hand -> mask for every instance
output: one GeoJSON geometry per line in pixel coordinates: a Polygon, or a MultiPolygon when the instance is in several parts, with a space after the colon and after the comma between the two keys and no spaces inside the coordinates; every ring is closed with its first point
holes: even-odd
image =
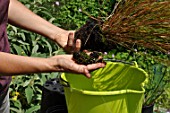
{"type": "Polygon", "coordinates": [[[105,66],[105,63],[98,63],[86,65],[82,65],[75,63],[75,61],[71,58],[74,56],[70,55],[56,55],[58,56],[51,57],[51,58],[53,62],[54,63],[55,63],[54,61],[56,61],[56,63],[57,64],[53,64],[54,68],[55,66],[56,71],[64,72],[68,72],[77,73],[83,74],[87,77],[89,78],[91,77],[90,72],[91,71],[96,69],[101,68],[105,66]]]}
{"type": "Polygon", "coordinates": [[[66,31],[65,34],[56,35],[56,39],[55,37],[57,43],[68,53],[72,53],[76,51],[79,51],[81,47],[81,40],[79,39],[78,38],[75,42],[74,37],[74,33],[76,32],[72,31],[66,31]]]}
{"type": "Polygon", "coordinates": [[[68,35],[67,45],[64,47],[65,51],[66,51],[70,53],[72,53],[80,50],[81,46],[81,40],[79,39],[78,38],[75,42],[74,36],[74,32],[70,32],[68,35]]]}
{"type": "Polygon", "coordinates": [[[64,48],[65,51],[70,53],[74,51],[79,51],[81,44],[80,40],[74,41],[74,31],[68,31],[58,27],[49,22],[37,15],[31,11],[20,2],[17,0],[10,0],[9,10],[8,14],[9,13],[8,17],[9,23],[13,25],[24,29],[27,30],[37,33],[54,41],[61,47],[64,48]]]}

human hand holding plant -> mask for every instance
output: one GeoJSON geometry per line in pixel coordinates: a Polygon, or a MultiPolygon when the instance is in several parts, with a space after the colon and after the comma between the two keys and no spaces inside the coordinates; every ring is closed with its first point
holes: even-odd
{"type": "Polygon", "coordinates": [[[67,52],[69,52],[69,53],[74,51],[78,51],[80,48],[81,43],[79,39],[75,41],[74,40],[74,31],[68,30],[63,29],[54,25],[46,20],[37,15],[32,12],[26,7],[23,4],[16,0],[11,0],[10,3],[9,10],[9,14],[8,18],[9,20],[9,24],[11,24],[18,27],[37,33],[54,41],[55,42],[67,52]],[[16,16],[13,16],[14,15],[16,16]]]}
{"type": "Polygon", "coordinates": [[[98,68],[101,68],[105,66],[105,63],[95,63],[87,65],[83,65],[75,63],[75,62],[72,55],[56,55],[58,56],[51,57],[53,64],[52,64],[55,69],[56,70],[60,72],[68,72],[79,73],[83,74],[87,77],[90,78],[91,74],[90,76],[90,71],[94,70],[98,68]],[[54,62],[55,61],[57,62],[54,62]]]}
{"type": "Polygon", "coordinates": [[[80,39],[75,40],[74,37],[74,31],[66,31],[66,33],[64,33],[59,36],[58,35],[57,33],[54,38],[55,38],[55,40],[57,43],[58,44],[67,52],[70,53],[72,53],[76,51],[79,51],[81,47],[81,43],[80,39]]]}

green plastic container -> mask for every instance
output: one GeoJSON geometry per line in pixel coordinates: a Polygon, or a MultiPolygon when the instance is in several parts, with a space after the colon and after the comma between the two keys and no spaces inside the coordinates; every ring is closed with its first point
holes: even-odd
{"type": "Polygon", "coordinates": [[[143,101],[144,101],[144,93],[145,91],[143,87],[145,81],[147,77],[147,73],[143,70],[135,66],[130,65],[116,62],[107,62],[107,65],[103,68],[96,70],[91,73],[92,77],[90,79],[85,77],[85,76],[80,74],[64,73],[61,76],[61,81],[62,83],[65,87],[64,88],[66,100],[68,111],[68,113],[141,113],[143,101]]]}

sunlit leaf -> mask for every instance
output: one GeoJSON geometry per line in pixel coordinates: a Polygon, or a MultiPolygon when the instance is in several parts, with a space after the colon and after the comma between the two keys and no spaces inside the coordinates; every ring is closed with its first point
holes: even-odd
{"type": "Polygon", "coordinates": [[[25,89],[25,93],[28,104],[31,102],[33,95],[33,89],[29,86],[25,89]]]}

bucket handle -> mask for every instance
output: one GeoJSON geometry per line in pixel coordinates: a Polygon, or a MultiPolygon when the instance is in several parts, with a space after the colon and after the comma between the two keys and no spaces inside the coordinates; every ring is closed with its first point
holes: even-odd
{"type": "Polygon", "coordinates": [[[103,59],[104,61],[117,62],[118,62],[131,65],[135,65],[136,67],[136,63],[134,62],[128,62],[123,60],[119,60],[110,58],[107,58],[103,59]]]}
{"type": "Polygon", "coordinates": [[[65,81],[61,76],[60,74],[61,85],[65,87],[70,87],[70,86],[69,82],[65,81]]]}

